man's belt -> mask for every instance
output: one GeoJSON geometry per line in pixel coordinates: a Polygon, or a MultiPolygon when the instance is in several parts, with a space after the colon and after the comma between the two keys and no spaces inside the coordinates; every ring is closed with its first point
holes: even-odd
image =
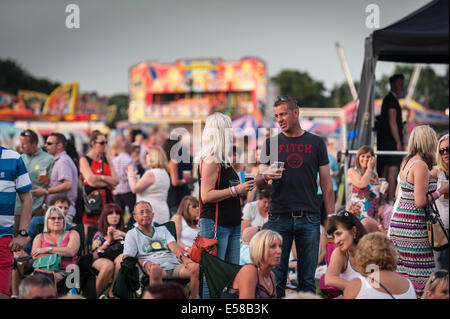
{"type": "Polygon", "coordinates": [[[290,214],[291,217],[296,218],[300,218],[307,215],[317,215],[320,213],[316,212],[311,212],[303,211],[299,210],[301,211],[292,211],[290,214]]]}

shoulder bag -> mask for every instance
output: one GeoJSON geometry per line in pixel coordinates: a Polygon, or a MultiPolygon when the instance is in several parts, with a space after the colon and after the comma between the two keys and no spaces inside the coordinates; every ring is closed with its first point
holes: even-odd
{"type": "MultiPolygon", "coordinates": [[[[86,212],[86,216],[89,218],[100,215],[102,211],[102,202],[101,189],[99,188],[95,191],[88,195],[85,189],[85,185],[83,185],[82,190],[82,194],[84,206],[86,212]]],[[[102,174],[103,176],[104,168],[104,162],[102,158],[102,174]]],[[[86,157],[86,158],[90,164],[90,160],[86,157]]]]}
{"type": "Polygon", "coordinates": [[[428,235],[428,238],[431,248],[436,251],[440,251],[446,249],[449,244],[449,236],[448,232],[445,228],[439,214],[435,201],[429,192],[426,197],[427,199],[427,206],[425,209],[426,223],[428,235]],[[431,201],[429,200],[431,196],[431,201]]]}
{"type": "MultiPolygon", "coordinates": [[[[218,215],[218,203],[217,201],[215,212],[215,229],[213,238],[209,238],[203,237],[198,234],[195,238],[193,243],[191,247],[190,255],[190,259],[197,263],[199,263],[201,259],[201,251],[203,250],[212,255],[217,257],[217,248],[218,242],[217,237],[218,215]]],[[[198,220],[200,220],[200,215],[202,210],[201,189],[201,182],[199,179],[199,215],[198,220]]],[[[219,163],[219,172],[218,177],[217,186],[219,189],[220,181],[220,177],[221,169],[219,163]]]]}
{"type": "MultiPolygon", "coordinates": [[[[57,254],[52,254],[38,259],[33,262],[33,267],[36,269],[50,271],[59,272],[60,270],[61,256],[57,254]]],[[[57,247],[59,247],[62,240],[64,236],[65,232],[64,231],[61,235],[60,239],[59,239],[57,247]]],[[[44,236],[43,232],[40,236],[44,236]]]]}

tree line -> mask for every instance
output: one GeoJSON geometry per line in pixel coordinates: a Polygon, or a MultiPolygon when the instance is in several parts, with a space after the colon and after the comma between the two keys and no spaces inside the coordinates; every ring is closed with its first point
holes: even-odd
{"type": "MultiPolygon", "coordinates": [[[[307,107],[341,107],[351,101],[352,97],[346,81],[334,85],[332,89],[328,91],[322,81],[312,78],[308,73],[297,70],[282,70],[275,76],[269,79],[279,87],[279,92],[284,95],[289,95],[300,101],[301,105],[307,107]]],[[[449,107],[449,69],[448,65],[444,75],[438,75],[431,66],[427,65],[422,70],[412,99],[431,109],[444,110],[449,107]]],[[[17,94],[18,89],[31,90],[49,94],[62,83],[43,78],[37,78],[31,75],[16,62],[10,59],[0,59],[0,91],[17,94]]],[[[116,104],[118,108],[117,120],[123,120],[127,118],[128,112],[128,95],[122,94],[108,96],[107,105],[116,104]]],[[[389,91],[389,75],[383,75],[379,80],[377,78],[375,92],[376,98],[383,98],[389,91]]],[[[402,73],[405,77],[405,92],[414,68],[413,64],[396,64],[395,68],[393,73],[402,73]]],[[[359,89],[359,82],[355,82],[355,88],[359,89]]]]}

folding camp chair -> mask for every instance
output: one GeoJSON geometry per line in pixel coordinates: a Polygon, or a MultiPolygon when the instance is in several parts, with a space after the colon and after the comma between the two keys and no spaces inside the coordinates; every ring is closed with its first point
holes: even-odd
{"type": "Polygon", "coordinates": [[[227,262],[204,251],[201,252],[200,269],[200,278],[201,282],[199,290],[202,294],[203,282],[202,278],[205,276],[211,298],[214,299],[220,298],[222,293],[232,282],[242,266],[230,263],[227,262]]]}
{"type": "MultiPolygon", "coordinates": [[[[149,281],[149,277],[138,262],[138,259],[134,257],[126,257],[122,262],[113,290],[114,295],[120,298],[126,299],[135,298],[140,298],[140,294],[138,291],[147,285],[149,281]]],[[[155,227],[166,227],[175,239],[175,241],[177,240],[175,223],[172,220],[163,224],[157,225],[155,227]]],[[[189,278],[165,278],[164,281],[175,281],[185,287],[190,282],[189,278]]]]}

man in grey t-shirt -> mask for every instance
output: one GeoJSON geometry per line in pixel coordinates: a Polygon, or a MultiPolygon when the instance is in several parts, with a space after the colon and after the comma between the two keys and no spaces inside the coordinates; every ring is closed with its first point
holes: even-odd
{"type": "Polygon", "coordinates": [[[155,227],[152,225],[154,214],[151,204],[145,201],[139,201],[135,206],[133,216],[137,223],[137,226],[128,232],[125,238],[124,249],[123,253],[125,257],[130,256],[138,258],[138,261],[149,276],[149,284],[160,283],[163,279],[168,277],[175,278],[190,278],[190,289],[192,298],[196,298],[198,293],[199,285],[199,265],[191,260],[188,254],[177,244],[175,239],[165,226],[155,227]]]}

